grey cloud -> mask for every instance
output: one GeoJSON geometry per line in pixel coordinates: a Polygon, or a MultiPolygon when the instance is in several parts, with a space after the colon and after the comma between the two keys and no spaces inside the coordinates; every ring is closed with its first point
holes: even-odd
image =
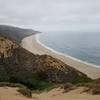
{"type": "Polygon", "coordinates": [[[100,23],[100,0],[0,0],[0,24],[5,24],[18,25],[24,27],[30,27],[41,31],[56,30],[61,31],[65,30],[72,31],[76,30],[88,31],[100,31],[100,27],[99,29],[100,23]]]}

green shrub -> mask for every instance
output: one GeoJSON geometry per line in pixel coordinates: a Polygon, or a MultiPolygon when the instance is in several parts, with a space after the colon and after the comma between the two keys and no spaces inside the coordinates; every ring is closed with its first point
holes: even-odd
{"type": "Polygon", "coordinates": [[[13,83],[5,82],[0,82],[0,87],[6,87],[4,86],[13,87],[20,87],[18,88],[23,87],[25,87],[23,85],[19,84],[15,83],[17,84],[13,83]]]}
{"type": "Polygon", "coordinates": [[[76,76],[76,77],[71,83],[75,84],[74,85],[87,83],[92,81],[92,79],[91,79],[86,76],[81,76],[83,77],[79,76],[76,76]]]}
{"type": "Polygon", "coordinates": [[[52,86],[52,84],[48,82],[47,77],[48,76],[44,74],[46,73],[40,72],[42,73],[30,73],[24,72],[26,73],[22,72],[24,73],[18,73],[14,76],[10,76],[9,82],[14,83],[18,83],[22,84],[26,86],[30,89],[33,90],[33,89],[36,90],[36,89],[39,90],[43,90],[52,86]]]}
{"type": "Polygon", "coordinates": [[[64,89],[64,93],[68,92],[74,89],[75,89],[74,85],[70,83],[65,83],[67,84],[64,84],[62,88],[64,89]]]}
{"type": "Polygon", "coordinates": [[[31,90],[25,87],[23,88],[21,88],[17,91],[20,92],[22,94],[27,97],[32,98],[32,95],[31,90]]]}

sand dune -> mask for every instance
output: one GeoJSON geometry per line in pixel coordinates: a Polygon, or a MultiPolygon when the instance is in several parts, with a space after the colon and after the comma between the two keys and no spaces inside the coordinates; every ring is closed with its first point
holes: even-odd
{"type": "Polygon", "coordinates": [[[98,96],[89,95],[91,94],[81,93],[84,89],[85,88],[81,87],[80,88],[73,90],[67,93],[63,93],[63,90],[59,89],[60,88],[54,89],[51,91],[47,93],[48,92],[41,93],[40,95],[38,94],[34,94],[32,95],[36,97],[40,100],[90,100],[88,99],[95,100],[99,100],[100,98],[100,96],[96,95],[98,96]]]}
{"type": "Polygon", "coordinates": [[[0,100],[100,100],[100,95],[95,95],[95,96],[88,94],[84,93],[80,93],[82,92],[84,88],[82,87],[79,88],[71,91],[67,93],[63,93],[63,92],[64,91],[59,88],[51,90],[53,91],[48,92],[44,92],[39,94],[37,93],[33,93],[33,97],[30,99],[26,97],[25,97],[19,93],[17,92],[17,88],[4,87],[0,87],[0,100]]]}
{"type": "Polygon", "coordinates": [[[17,93],[17,88],[4,87],[0,87],[0,100],[32,100],[28,98],[27,98],[19,93],[18,91],[17,93]]]}

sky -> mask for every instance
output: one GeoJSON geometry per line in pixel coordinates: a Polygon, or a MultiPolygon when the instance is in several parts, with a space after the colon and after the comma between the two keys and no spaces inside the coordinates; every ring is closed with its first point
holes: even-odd
{"type": "Polygon", "coordinates": [[[21,27],[30,28],[44,32],[49,31],[85,31],[89,31],[100,32],[100,0],[0,0],[0,24],[4,24],[17,26],[21,27]]]}

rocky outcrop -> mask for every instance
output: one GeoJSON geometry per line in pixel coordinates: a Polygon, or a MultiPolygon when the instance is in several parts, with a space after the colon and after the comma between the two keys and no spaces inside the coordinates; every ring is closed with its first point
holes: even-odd
{"type": "Polygon", "coordinates": [[[35,55],[31,53],[24,49],[14,42],[6,38],[0,37],[0,71],[5,73],[1,73],[7,76],[10,76],[6,79],[11,80],[10,78],[13,77],[18,76],[17,78],[19,78],[23,79],[24,76],[26,81],[27,80],[30,79],[30,74],[31,76],[35,73],[39,73],[40,76],[38,77],[42,77],[46,79],[47,81],[55,83],[61,83],[70,82],[74,82],[80,79],[80,78],[84,80],[85,78],[87,81],[88,77],[86,75],[71,67],[67,65],[61,61],[48,55],[35,55]]]}
{"type": "Polygon", "coordinates": [[[12,50],[19,47],[18,46],[16,43],[15,43],[11,41],[6,38],[2,37],[0,37],[0,58],[4,56],[4,58],[6,58],[12,56],[12,50]]]}

